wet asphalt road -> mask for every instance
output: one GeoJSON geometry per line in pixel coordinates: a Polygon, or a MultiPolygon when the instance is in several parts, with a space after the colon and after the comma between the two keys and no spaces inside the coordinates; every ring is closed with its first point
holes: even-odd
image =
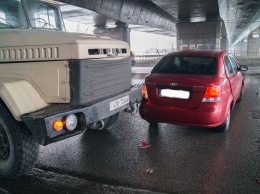
{"type": "Polygon", "coordinates": [[[157,192],[162,193],[195,193],[216,194],[220,193],[253,194],[260,194],[260,185],[257,181],[260,175],[260,75],[245,76],[247,87],[242,102],[236,105],[231,114],[230,130],[226,133],[220,133],[215,130],[165,124],[159,124],[158,128],[151,128],[147,122],[141,119],[138,114],[131,116],[127,113],[122,112],[117,122],[109,130],[101,131],[86,131],[82,134],[41,148],[38,163],[32,172],[28,173],[17,180],[0,181],[0,187],[14,194],[41,193],[149,193],[157,192]],[[140,145],[141,140],[150,145],[146,148],[140,145]]]}

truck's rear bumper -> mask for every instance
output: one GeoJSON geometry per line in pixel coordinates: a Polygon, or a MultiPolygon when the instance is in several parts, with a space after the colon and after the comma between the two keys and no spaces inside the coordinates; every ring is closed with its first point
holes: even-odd
{"type": "Polygon", "coordinates": [[[97,122],[101,120],[117,113],[123,110],[129,109],[132,106],[134,106],[140,102],[142,98],[141,93],[141,88],[134,87],[129,91],[113,97],[98,102],[88,106],[72,107],[68,104],[52,104],[44,109],[36,112],[23,115],[22,118],[25,123],[30,130],[35,139],[38,143],[42,145],[46,145],[75,135],[81,133],[89,124],[97,122]],[[60,131],[56,131],[52,128],[54,120],[63,120],[66,116],[72,114],[76,114],[78,121],[78,125],[74,131],[70,131],[63,129],[60,131]],[[127,95],[129,98],[129,102],[125,102],[122,104],[116,100],[121,99],[127,99],[127,95]],[[119,103],[119,108],[115,105],[119,103]]]}

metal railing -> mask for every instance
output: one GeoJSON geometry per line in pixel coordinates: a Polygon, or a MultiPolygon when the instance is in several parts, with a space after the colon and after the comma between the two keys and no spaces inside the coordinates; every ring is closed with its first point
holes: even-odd
{"type": "MultiPolygon", "coordinates": [[[[234,51],[236,52],[231,52],[232,55],[237,58],[245,58],[256,59],[260,59],[260,52],[240,52],[234,51]]],[[[135,60],[140,61],[148,61],[155,60],[159,60],[165,55],[159,54],[155,54],[157,55],[153,54],[155,55],[147,54],[149,55],[135,55],[135,60]]]]}
{"type": "Polygon", "coordinates": [[[239,58],[260,58],[260,52],[236,52],[236,51],[232,53],[234,57],[239,58]]]}
{"type": "Polygon", "coordinates": [[[158,61],[165,55],[151,55],[147,54],[149,55],[135,55],[135,60],[140,61],[151,61],[152,60],[153,61],[158,60],[158,61]]]}

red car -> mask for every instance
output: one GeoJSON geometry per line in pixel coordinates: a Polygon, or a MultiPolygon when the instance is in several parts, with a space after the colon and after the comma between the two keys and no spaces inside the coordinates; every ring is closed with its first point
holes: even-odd
{"type": "Polygon", "coordinates": [[[242,100],[242,96],[246,86],[241,71],[245,71],[249,68],[244,65],[239,66],[234,59],[228,52],[222,51],[207,51],[182,51],[170,53],[162,58],[153,69],[150,75],[146,77],[144,85],[142,87],[142,92],[143,98],[139,110],[141,117],[145,120],[152,124],[165,123],[192,126],[206,127],[210,128],[215,127],[220,131],[226,132],[229,128],[230,116],[230,112],[234,105],[242,100]]]}

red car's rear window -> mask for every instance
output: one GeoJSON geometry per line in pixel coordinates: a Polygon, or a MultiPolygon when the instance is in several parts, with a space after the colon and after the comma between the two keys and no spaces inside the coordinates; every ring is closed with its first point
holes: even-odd
{"type": "Polygon", "coordinates": [[[213,57],[207,57],[187,56],[167,56],[162,59],[157,64],[152,71],[152,73],[158,73],[179,74],[184,74],[203,75],[216,75],[217,69],[217,59],[213,57]]]}

